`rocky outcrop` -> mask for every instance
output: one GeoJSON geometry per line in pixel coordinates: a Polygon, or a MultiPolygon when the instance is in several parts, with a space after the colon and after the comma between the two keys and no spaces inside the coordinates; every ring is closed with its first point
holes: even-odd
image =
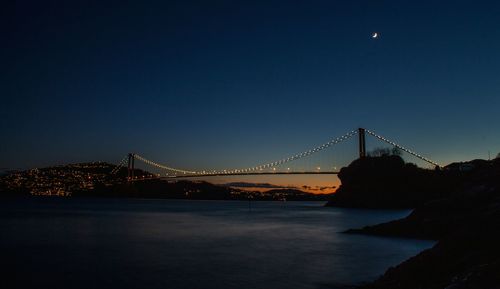
{"type": "Polygon", "coordinates": [[[374,282],[358,287],[362,289],[415,289],[419,288],[434,289],[474,289],[487,288],[491,289],[500,288],[500,221],[500,159],[486,163],[480,162],[482,166],[476,166],[461,178],[461,189],[446,197],[430,201],[418,207],[406,218],[386,223],[348,231],[348,233],[358,233],[388,236],[418,238],[440,240],[434,247],[425,251],[393,268],[388,269],[386,273],[374,282]]]}
{"type": "Polygon", "coordinates": [[[355,160],[347,167],[342,168],[338,176],[341,181],[341,185],[326,206],[373,208],[415,208],[430,200],[440,198],[447,196],[456,189],[457,184],[454,180],[457,174],[452,174],[438,170],[431,170],[419,168],[415,165],[410,163],[405,163],[403,159],[396,155],[387,155],[389,156],[371,157],[367,157],[355,160]]]}

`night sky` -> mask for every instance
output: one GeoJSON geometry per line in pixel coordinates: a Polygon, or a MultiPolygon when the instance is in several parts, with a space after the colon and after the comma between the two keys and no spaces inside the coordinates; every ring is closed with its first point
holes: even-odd
{"type": "Polygon", "coordinates": [[[20,168],[99,160],[117,162],[128,152],[136,152],[166,164],[187,169],[245,167],[281,158],[325,142],[360,126],[371,129],[443,164],[454,161],[495,156],[500,150],[500,1],[178,1],[18,1],[1,9],[1,125],[0,168],[20,168]],[[371,38],[374,32],[380,33],[377,39],[371,38]]]}

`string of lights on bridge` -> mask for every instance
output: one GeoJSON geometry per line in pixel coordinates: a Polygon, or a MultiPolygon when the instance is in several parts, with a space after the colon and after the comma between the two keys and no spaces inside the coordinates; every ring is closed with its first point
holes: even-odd
{"type": "Polygon", "coordinates": [[[365,131],[369,134],[397,148],[414,156],[426,162],[438,167],[442,167],[439,164],[409,149],[390,140],[371,131],[367,129],[365,131]]]}
{"type": "Polygon", "coordinates": [[[137,159],[142,161],[147,164],[155,167],[161,169],[175,172],[180,173],[186,175],[231,175],[238,174],[253,173],[261,171],[268,169],[274,169],[279,166],[311,155],[321,151],[327,148],[342,142],[346,140],[355,135],[358,131],[354,130],[344,135],[331,140],[328,142],[316,147],[300,153],[275,161],[251,167],[236,169],[213,170],[193,171],[184,170],[171,167],[163,165],[153,161],[147,159],[137,154],[134,155],[137,159]]]}
{"type": "MultiPolygon", "coordinates": [[[[146,164],[161,170],[167,171],[166,176],[174,177],[191,176],[205,176],[249,174],[256,174],[268,170],[276,171],[276,167],[307,157],[340,143],[358,134],[358,130],[353,130],[345,134],[316,147],[279,160],[251,167],[236,169],[212,170],[206,170],[196,171],[180,169],[165,165],[159,163],[148,159],[138,154],[131,154],[132,157],[146,164]]],[[[439,167],[437,163],[407,148],[369,130],[363,130],[370,135],[424,161],[433,165],[439,167]]],[[[112,172],[115,173],[127,163],[127,159],[130,156],[125,156],[112,172]]]]}
{"type": "Polygon", "coordinates": [[[123,167],[124,167],[127,162],[128,158],[128,156],[124,156],[122,160],[119,163],[111,172],[111,174],[115,174],[123,167]]]}

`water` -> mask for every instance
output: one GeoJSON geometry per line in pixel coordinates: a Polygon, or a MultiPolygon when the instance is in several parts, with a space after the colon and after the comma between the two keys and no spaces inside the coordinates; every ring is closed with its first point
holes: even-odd
{"type": "Polygon", "coordinates": [[[227,201],[189,201],[122,199],[70,199],[33,198],[0,200],[0,250],[2,254],[2,288],[187,288],[247,289],[272,288],[336,288],[374,279],[388,268],[433,245],[433,242],[345,234],[339,233],[345,229],[383,222],[405,216],[409,211],[383,211],[324,208],[322,202],[252,202],[249,210],[249,202],[227,201]]]}

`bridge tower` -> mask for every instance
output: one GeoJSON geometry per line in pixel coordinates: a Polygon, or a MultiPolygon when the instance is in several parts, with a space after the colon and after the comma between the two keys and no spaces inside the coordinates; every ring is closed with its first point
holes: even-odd
{"type": "Polygon", "coordinates": [[[127,180],[131,181],[134,177],[135,163],[135,156],[133,153],[129,153],[128,156],[128,171],[127,180]]]}
{"type": "Polygon", "coordinates": [[[359,158],[363,158],[366,157],[366,148],[365,133],[365,129],[363,128],[358,128],[359,144],[359,158]]]}

